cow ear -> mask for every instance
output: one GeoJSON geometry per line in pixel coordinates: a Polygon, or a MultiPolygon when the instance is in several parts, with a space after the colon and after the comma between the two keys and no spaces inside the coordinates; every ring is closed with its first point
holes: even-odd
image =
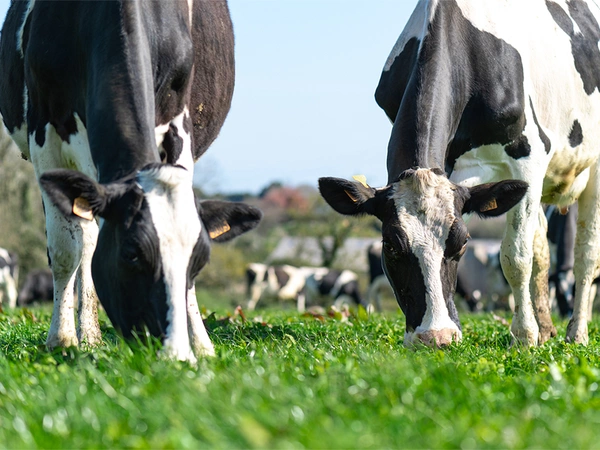
{"type": "Polygon", "coordinates": [[[201,219],[208,232],[211,239],[216,242],[226,242],[244,233],[257,227],[262,217],[262,213],[258,208],[242,203],[211,200],[198,202],[198,208],[201,219]]]}
{"type": "Polygon", "coordinates": [[[368,214],[375,215],[375,211],[372,202],[376,194],[376,190],[360,182],[354,182],[343,179],[330,177],[324,177],[319,179],[319,190],[321,195],[332,208],[339,213],[346,215],[355,215],[368,214]]]}
{"type": "Polygon", "coordinates": [[[528,183],[518,180],[506,180],[494,183],[483,184],[469,188],[470,198],[466,201],[462,211],[463,214],[476,213],[482,217],[493,217],[501,215],[505,213],[518,203],[522,199],[526,193],[528,188],[528,183]]]}
{"type": "Polygon", "coordinates": [[[102,216],[108,204],[108,196],[105,187],[84,174],[73,170],[59,169],[45,172],[39,180],[41,186],[49,198],[65,217],[79,217],[88,220],[93,220],[94,215],[102,216]]]}

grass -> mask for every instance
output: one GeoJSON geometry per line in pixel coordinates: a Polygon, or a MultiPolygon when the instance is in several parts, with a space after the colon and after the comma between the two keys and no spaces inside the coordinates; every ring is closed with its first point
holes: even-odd
{"type": "MultiPolygon", "coordinates": [[[[425,349],[414,351],[403,349],[404,317],[396,314],[353,317],[346,323],[339,317],[313,318],[290,312],[262,310],[244,320],[238,316],[228,317],[223,310],[206,320],[218,357],[200,361],[197,367],[159,358],[157,342],[146,346],[124,343],[107,323],[103,323],[104,345],[89,352],[71,349],[48,352],[43,345],[50,318],[49,309],[33,309],[0,315],[0,447],[11,448],[117,448],[398,448],[586,448],[597,447],[600,434],[600,336],[598,321],[591,323],[589,347],[565,344],[562,336],[537,349],[511,349],[508,328],[489,315],[463,316],[464,341],[444,351],[425,349]]],[[[558,323],[559,332],[564,336],[565,323],[558,323]]]]}

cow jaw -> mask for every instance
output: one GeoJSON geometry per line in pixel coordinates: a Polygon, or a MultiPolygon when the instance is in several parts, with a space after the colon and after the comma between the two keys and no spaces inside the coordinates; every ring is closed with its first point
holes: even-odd
{"type": "Polygon", "coordinates": [[[195,361],[188,332],[187,303],[187,272],[193,250],[200,236],[201,224],[197,212],[192,187],[191,175],[185,169],[172,166],[161,166],[157,168],[141,171],[138,175],[138,181],[143,191],[151,213],[153,224],[159,237],[159,247],[162,263],[168,309],[167,316],[168,327],[163,349],[167,355],[179,360],[195,361]]]}

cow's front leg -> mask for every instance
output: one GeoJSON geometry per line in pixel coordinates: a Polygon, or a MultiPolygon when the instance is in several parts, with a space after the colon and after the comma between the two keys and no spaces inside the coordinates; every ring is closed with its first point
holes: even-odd
{"type": "Polygon", "coordinates": [[[501,248],[501,265],[506,278],[511,287],[515,301],[515,310],[511,327],[511,333],[513,337],[513,343],[518,343],[530,346],[537,345],[539,340],[539,328],[536,319],[531,298],[530,288],[533,260],[533,242],[537,224],[537,211],[539,207],[539,200],[534,200],[537,193],[528,192],[521,202],[507,213],[507,225],[501,248]]]}
{"type": "Polygon", "coordinates": [[[196,357],[211,356],[215,355],[214,347],[209,337],[203,322],[198,306],[194,284],[187,292],[187,306],[188,328],[191,346],[196,357]]]}
{"type": "Polygon", "coordinates": [[[81,262],[77,276],[78,296],[78,323],[77,334],[80,344],[85,344],[91,346],[95,346],[101,343],[102,338],[98,320],[98,299],[91,275],[91,261],[96,246],[98,235],[98,226],[95,220],[91,221],[81,220],[80,224],[83,234],[83,244],[81,262]]]}
{"type": "Polygon", "coordinates": [[[598,270],[600,246],[600,210],[598,206],[600,201],[600,174],[597,168],[593,168],[586,188],[579,199],[579,205],[575,246],[575,252],[574,273],[576,285],[574,302],[573,315],[568,325],[566,337],[566,341],[588,345],[588,316],[590,308],[592,284],[598,270]]]}
{"type": "Polygon", "coordinates": [[[530,290],[535,314],[539,328],[539,343],[543,344],[552,337],[556,336],[556,329],[553,324],[550,312],[550,307],[548,295],[548,275],[550,264],[550,256],[547,235],[547,221],[541,206],[538,211],[538,219],[533,244],[533,258],[532,273],[530,285],[530,290]]]}
{"type": "MultiPolygon", "coordinates": [[[[46,218],[47,247],[49,261],[53,276],[54,288],[54,299],[51,323],[46,343],[49,348],[78,346],[78,339],[75,326],[74,299],[74,286],[76,275],[81,259],[83,245],[82,230],[78,221],[66,217],[60,212],[42,189],[42,196],[46,218]]],[[[62,143],[53,126],[47,124],[45,128],[45,134],[42,145],[39,145],[35,135],[30,135],[29,141],[31,158],[37,179],[47,170],[61,167],[60,156],[62,143]]]]}

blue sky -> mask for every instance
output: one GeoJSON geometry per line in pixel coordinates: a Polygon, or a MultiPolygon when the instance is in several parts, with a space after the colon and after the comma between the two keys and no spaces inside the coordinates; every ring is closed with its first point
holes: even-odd
{"type": "MultiPolygon", "coordinates": [[[[382,185],[386,182],[385,158],[391,124],[375,103],[373,95],[384,63],[417,1],[397,0],[229,0],[236,38],[236,88],[231,110],[219,137],[197,165],[195,179],[197,184],[209,192],[257,192],[272,181],[280,181],[294,186],[302,184],[315,185],[319,176],[335,176],[348,178],[355,174],[364,174],[372,186],[382,185]]],[[[0,0],[0,13],[3,17],[10,1],[0,0]]]]}

